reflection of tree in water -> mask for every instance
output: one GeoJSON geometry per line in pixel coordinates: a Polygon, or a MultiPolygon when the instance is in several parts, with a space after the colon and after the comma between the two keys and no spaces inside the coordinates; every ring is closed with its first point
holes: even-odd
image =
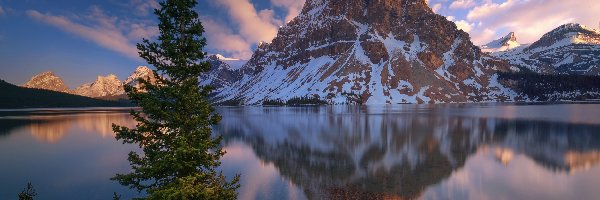
{"type": "Polygon", "coordinates": [[[66,115],[62,114],[52,115],[34,115],[23,117],[4,119],[0,119],[0,126],[7,130],[1,131],[8,134],[19,128],[26,128],[32,137],[40,141],[51,143],[57,143],[67,135],[74,128],[79,128],[86,132],[98,133],[103,137],[114,137],[114,133],[112,131],[112,125],[113,123],[126,126],[133,126],[136,124],[127,113],[107,112],[98,112],[94,113],[90,113],[70,114],[66,115]],[[5,126],[2,124],[10,124],[13,126],[5,126]]]}
{"type": "MultiPolygon", "coordinates": [[[[570,170],[577,165],[582,166],[597,165],[599,160],[597,151],[600,147],[600,137],[593,132],[600,130],[599,126],[536,121],[520,121],[477,118],[454,117],[432,113],[411,114],[407,113],[385,114],[366,114],[369,110],[328,110],[332,108],[303,108],[280,108],[259,110],[223,112],[224,120],[218,129],[225,134],[227,141],[240,140],[251,145],[261,160],[274,163],[283,177],[304,188],[306,196],[312,199],[334,198],[339,199],[410,199],[419,197],[428,186],[438,183],[451,175],[453,171],[463,166],[470,155],[474,154],[480,146],[497,146],[515,153],[525,154],[543,166],[555,170],[570,170]]],[[[506,155],[505,162],[509,162],[510,157],[506,155]]]]}

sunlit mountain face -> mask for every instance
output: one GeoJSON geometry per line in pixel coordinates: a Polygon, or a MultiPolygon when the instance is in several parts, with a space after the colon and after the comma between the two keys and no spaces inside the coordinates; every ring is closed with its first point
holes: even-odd
{"type": "MultiPolygon", "coordinates": [[[[456,175],[471,172],[473,167],[465,168],[470,159],[484,159],[485,164],[476,166],[493,166],[502,170],[497,173],[522,173],[526,170],[510,170],[532,164],[535,170],[558,176],[575,174],[592,169],[597,171],[600,145],[599,124],[570,123],[563,117],[530,116],[524,119],[518,114],[489,117],[474,117],[468,112],[454,112],[465,109],[457,108],[414,107],[392,107],[385,109],[374,107],[286,108],[223,109],[222,114],[226,117],[217,130],[225,135],[226,144],[244,143],[249,146],[265,166],[273,166],[286,179],[301,188],[308,199],[403,199],[428,198],[448,181],[456,181],[456,175]]],[[[482,107],[470,109],[474,111],[487,109],[482,107]]],[[[505,110],[519,107],[509,107],[505,110]]],[[[229,152],[235,154],[241,151],[229,152]]]]}

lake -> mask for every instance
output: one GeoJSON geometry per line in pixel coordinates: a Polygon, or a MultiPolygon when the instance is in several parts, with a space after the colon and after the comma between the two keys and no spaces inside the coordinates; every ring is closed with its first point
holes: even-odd
{"type": "MultiPolygon", "coordinates": [[[[224,119],[214,130],[224,136],[223,146],[227,153],[222,161],[222,169],[228,177],[241,173],[241,187],[238,192],[241,199],[598,199],[600,180],[600,104],[573,103],[569,104],[477,104],[293,107],[221,107],[217,109],[224,119]]],[[[125,173],[130,169],[126,158],[127,152],[138,149],[133,145],[125,145],[114,139],[111,123],[134,127],[135,123],[129,116],[127,111],[116,109],[69,110],[52,109],[48,110],[0,110],[0,199],[15,199],[28,182],[32,182],[38,194],[38,199],[111,199],[113,191],[122,194],[126,199],[137,196],[136,192],[108,179],[116,173],[125,173]]]]}

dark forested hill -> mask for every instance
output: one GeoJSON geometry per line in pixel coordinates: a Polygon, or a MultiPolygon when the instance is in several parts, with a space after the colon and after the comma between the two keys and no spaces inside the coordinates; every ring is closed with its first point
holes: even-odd
{"type": "Polygon", "coordinates": [[[36,108],[67,107],[119,107],[130,106],[130,103],[111,101],[101,100],[64,93],[46,90],[26,88],[13,85],[2,80],[0,80],[0,108],[6,109],[7,108],[36,108]]]}
{"type": "Polygon", "coordinates": [[[525,72],[517,73],[499,73],[499,80],[522,95],[528,96],[531,100],[542,101],[582,100],[595,100],[600,99],[600,76],[592,76],[569,74],[571,75],[563,74],[551,75],[539,74],[532,72],[528,72],[524,69],[521,70],[525,72]]]}

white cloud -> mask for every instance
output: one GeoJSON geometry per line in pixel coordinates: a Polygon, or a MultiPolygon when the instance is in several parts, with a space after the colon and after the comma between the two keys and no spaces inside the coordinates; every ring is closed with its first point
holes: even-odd
{"type": "Polygon", "coordinates": [[[464,20],[457,20],[459,21],[454,21],[455,25],[456,23],[457,28],[464,31],[468,33],[469,31],[470,33],[474,25],[464,20]]]}
{"type": "Polygon", "coordinates": [[[44,14],[34,10],[29,10],[25,13],[31,18],[40,21],[87,40],[91,41],[99,46],[116,52],[133,59],[140,59],[138,55],[138,51],[134,44],[144,38],[150,38],[158,35],[158,30],[150,23],[139,22],[135,23],[128,20],[106,15],[99,7],[93,6],[90,10],[88,15],[84,16],[77,16],[70,18],[63,16],[53,15],[48,13],[44,14]]]}
{"type": "Polygon", "coordinates": [[[496,39],[493,37],[500,37],[507,33],[512,31],[516,32],[518,40],[523,43],[530,43],[535,41],[540,38],[543,34],[563,24],[572,22],[594,27],[598,24],[598,12],[600,9],[600,4],[595,0],[579,0],[575,1],[555,0],[506,0],[502,2],[495,3],[488,1],[471,9],[468,13],[466,18],[469,23],[478,25],[470,32],[473,37],[474,44],[487,44],[490,30],[496,33],[489,40],[496,39]]]}
{"type": "Polygon", "coordinates": [[[450,4],[449,8],[454,9],[464,9],[473,7],[477,4],[473,1],[475,0],[455,0],[450,4]]]}

